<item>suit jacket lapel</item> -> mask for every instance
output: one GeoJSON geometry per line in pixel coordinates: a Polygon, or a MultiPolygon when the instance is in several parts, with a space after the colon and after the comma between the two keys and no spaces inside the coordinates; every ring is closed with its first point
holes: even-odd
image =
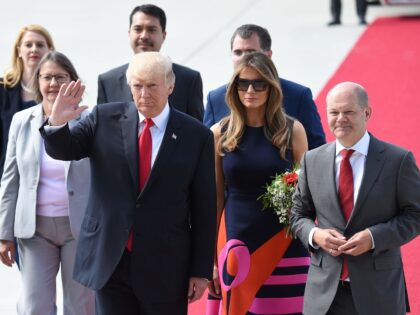
{"type": "Polygon", "coordinates": [[[129,87],[127,82],[126,71],[128,67],[128,64],[127,67],[125,67],[118,80],[119,86],[117,90],[116,88],[117,94],[118,92],[120,96],[117,98],[120,99],[121,101],[125,101],[129,102],[134,100],[133,99],[130,88],[129,87]]]}
{"type": "Polygon", "coordinates": [[[39,132],[39,129],[43,122],[43,112],[42,105],[36,105],[33,110],[30,123],[31,127],[31,136],[34,140],[32,141],[35,154],[35,159],[38,169],[39,167],[40,157],[40,153],[41,145],[43,145],[42,140],[42,138],[39,132]]]}
{"type": "Polygon", "coordinates": [[[383,167],[385,160],[385,155],[381,153],[383,153],[385,149],[384,145],[377,139],[371,135],[370,142],[368,152],[366,159],[363,177],[357,200],[356,200],[354,209],[348,223],[352,223],[351,222],[355,215],[359,212],[364,201],[368,195],[381,171],[383,167]]]}
{"type": "Polygon", "coordinates": [[[167,164],[167,161],[171,156],[174,149],[176,148],[177,144],[180,140],[180,136],[179,132],[180,126],[179,122],[176,116],[178,114],[172,109],[170,109],[170,114],[168,122],[162,142],[157,156],[152,168],[148,179],[146,183],[139,196],[139,198],[146,192],[159,175],[163,165],[167,164]]]}
{"type": "Polygon", "coordinates": [[[120,122],[122,137],[123,144],[131,176],[133,182],[133,186],[138,192],[139,182],[139,177],[138,154],[138,127],[139,121],[137,109],[133,103],[129,102],[130,103],[126,103],[126,108],[125,112],[121,115],[120,122]]]}
{"type": "Polygon", "coordinates": [[[18,84],[14,87],[9,89],[9,93],[6,94],[9,96],[9,103],[11,108],[8,110],[15,112],[19,111],[23,109],[22,102],[23,104],[22,95],[22,89],[20,84],[18,84]]]}

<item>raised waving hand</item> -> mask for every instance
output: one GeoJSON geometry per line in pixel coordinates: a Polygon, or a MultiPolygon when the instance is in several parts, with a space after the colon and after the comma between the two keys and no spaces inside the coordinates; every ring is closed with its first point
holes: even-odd
{"type": "Polygon", "coordinates": [[[57,97],[53,105],[51,116],[49,117],[49,121],[50,125],[55,126],[66,124],[69,121],[78,117],[88,106],[83,105],[79,106],[85,87],[80,80],[75,81],[72,81],[61,86],[57,97]]]}

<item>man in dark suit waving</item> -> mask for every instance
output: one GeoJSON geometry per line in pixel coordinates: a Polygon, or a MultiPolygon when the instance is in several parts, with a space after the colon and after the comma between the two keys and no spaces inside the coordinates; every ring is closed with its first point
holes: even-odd
{"type": "Polygon", "coordinates": [[[337,140],[306,153],[302,160],[298,187],[294,197],[294,205],[291,212],[291,228],[293,232],[313,254],[304,296],[304,314],[313,315],[370,315],[374,314],[389,315],[404,315],[408,309],[404,275],[400,247],[417,236],[420,231],[420,175],[412,153],[404,149],[379,140],[367,131],[367,124],[372,112],[365,89],[356,83],[344,82],[334,87],[327,96],[327,113],[328,125],[337,140]]]}
{"type": "MultiPolygon", "coordinates": [[[[130,14],[130,21],[128,34],[131,47],[135,54],[150,51],[159,52],[163,44],[166,37],[166,16],[164,11],[160,8],[152,4],[146,4],[135,7],[130,14]]],[[[173,68],[176,78],[176,84],[173,92],[169,97],[169,105],[201,121],[203,117],[204,108],[203,103],[202,80],[199,72],[183,66],[174,63],[173,68]]],[[[126,73],[128,64],[124,64],[98,76],[98,94],[97,103],[122,102],[132,101],[133,97],[127,82],[126,73]]]]}
{"type": "Polygon", "coordinates": [[[92,171],[91,193],[85,217],[81,229],[76,258],[74,273],[75,280],[95,290],[98,314],[104,315],[131,314],[135,315],[176,314],[187,315],[187,301],[199,300],[207,285],[207,278],[211,280],[216,229],[214,153],[212,132],[196,120],[168,106],[168,97],[173,89],[175,79],[169,58],[157,52],[146,52],[134,56],[128,68],[127,74],[134,101],[97,105],[86,119],[70,131],[66,123],[85,109],[77,105],[85,88],[78,81],[62,87],[48,122],[50,126],[41,128],[48,154],[56,159],[71,160],[90,157],[92,171]]]}
{"type": "MultiPolygon", "coordinates": [[[[284,108],[287,114],[299,120],[304,126],[308,139],[309,150],[315,148],[325,143],[325,135],[321,123],[317,108],[312,98],[312,93],[310,89],[297,83],[281,78],[279,79],[284,98],[284,108]]],[[[245,54],[252,52],[262,52],[271,58],[272,54],[271,45],[271,37],[268,31],[264,28],[260,26],[252,24],[245,24],[236,29],[231,39],[231,51],[233,66],[235,67],[245,54]]],[[[225,101],[227,85],[226,84],[208,93],[203,123],[209,127],[218,122],[231,112],[225,101]]]]}

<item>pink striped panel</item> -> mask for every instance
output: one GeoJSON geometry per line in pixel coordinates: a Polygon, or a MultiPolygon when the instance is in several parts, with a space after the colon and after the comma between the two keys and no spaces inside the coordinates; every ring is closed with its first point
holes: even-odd
{"type": "Polygon", "coordinates": [[[284,267],[303,266],[309,266],[310,264],[310,257],[300,257],[296,258],[285,258],[281,259],[277,266],[278,267],[284,267]]]}
{"type": "Polygon", "coordinates": [[[302,313],[303,307],[303,297],[291,297],[289,298],[255,298],[253,302],[249,311],[256,314],[267,314],[265,315],[274,314],[283,314],[298,313],[302,313]]]}
{"type": "Polygon", "coordinates": [[[219,315],[221,314],[221,310],[220,306],[221,304],[221,300],[215,300],[209,299],[207,300],[206,311],[206,315],[219,315]]]}
{"type": "Polygon", "coordinates": [[[273,275],[268,278],[265,282],[264,284],[267,285],[281,285],[298,284],[302,284],[306,283],[307,279],[307,274],[296,274],[292,275],[273,275]]]}

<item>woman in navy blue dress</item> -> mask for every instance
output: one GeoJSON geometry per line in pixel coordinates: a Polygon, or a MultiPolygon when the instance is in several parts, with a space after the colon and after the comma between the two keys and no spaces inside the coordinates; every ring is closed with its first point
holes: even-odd
{"type": "Polygon", "coordinates": [[[271,182],[273,176],[291,169],[307,149],[307,141],[305,131],[301,123],[286,115],[282,105],[283,98],[277,72],[270,58],[262,53],[253,53],[245,56],[236,68],[227,90],[226,99],[231,111],[230,115],[212,127],[215,137],[216,159],[216,172],[219,218],[218,244],[214,280],[209,286],[210,294],[222,300],[208,299],[208,314],[242,315],[247,314],[298,314],[302,312],[303,296],[309,262],[308,253],[300,242],[287,235],[286,230],[272,209],[262,211],[263,207],[258,197],[264,193],[266,184],[271,182]]]}

